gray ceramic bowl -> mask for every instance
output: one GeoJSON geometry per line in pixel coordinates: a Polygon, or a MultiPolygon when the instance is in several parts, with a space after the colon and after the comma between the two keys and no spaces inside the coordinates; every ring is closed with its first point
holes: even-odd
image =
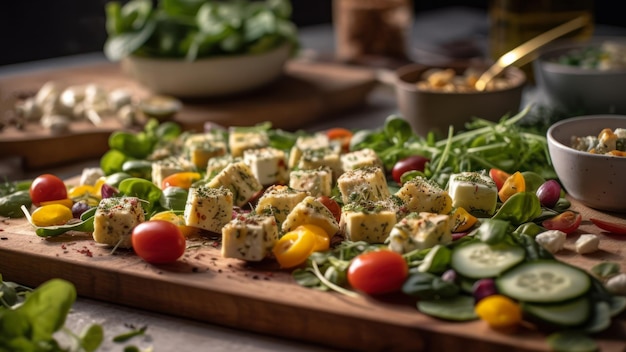
{"type": "Polygon", "coordinates": [[[597,136],[603,128],[609,128],[613,130],[618,127],[626,128],[626,116],[620,115],[590,115],[571,118],[557,122],[550,127],[547,133],[548,146],[552,162],[558,177],[567,193],[587,206],[600,210],[616,212],[626,212],[626,157],[602,155],[576,150],[571,147],[571,137],[576,136],[580,137],[592,135],[597,136]]]}
{"type": "Polygon", "coordinates": [[[486,68],[486,65],[466,62],[435,65],[412,64],[398,68],[395,73],[395,89],[399,112],[409,122],[416,133],[424,136],[431,130],[447,136],[449,126],[454,126],[455,132],[464,129],[464,125],[474,117],[477,117],[492,121],[496,121],[507,115],[513,115],[519,112],[523,89],[527,81],[525,73],[516,67],[509,67],[504,72],[504,76],[509,83],[505,89],[463,92],[452,92],[434,91],[419,89],[415,83],[421,80],[425,71],[435,68],[440,69],[453,68],[460,76],[469,66],[486,68]]]}
{"type": "Polygon", "coordinates": [[[535,78],[539,90],[545,94],[546,102],[551,106],[567,113],[586,114],[626,114],[626,68],[606,70],[584,68],[562,64],[555,61],[558,57],[571,51],[586,48],[597,48],[607,41],[618,43],[626,46],[626,37],[598,37],[588,41],[580,42],[564,41],[558,42],[543,49],[537,59],[533,62],[535,78]]]}

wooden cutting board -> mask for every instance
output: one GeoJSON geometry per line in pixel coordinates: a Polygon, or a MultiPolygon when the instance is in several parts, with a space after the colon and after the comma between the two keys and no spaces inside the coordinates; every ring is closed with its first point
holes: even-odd
{"type": "MultiPolygon", "coordinates": [[[[274,263],[247,264],[238,260],[221,258],[218,243],[209,238],[195,239],[196,248],[189,248],[182,259],[171,265],[149,265],[130,252],[118,250],[114,255],[108,249],[95,244],[90,234],[75,233],[48,239],[38,238],[24,218],[0,221],[0,272],[4,279],[34,287],[51,278],[62,278],[73,282],[81,296],[157,312],[280,337],[291,338],[341,349],[376,351],[457,351],[476,352],[503,351],[549,351],[544,334],[537,331],[523,330],[513,334],[495,332],[479,321],[458,323],[438,320],[418,313],[414,302],[403,297],[368,298],[352,298],[332,292],[322,292],[297,286],[288,272],[279,270],[274,263]]],[[[601,232],[588,220],[591,216],[622,222],[626,221],[626,214],[616,215],[604,214],[585,207],[573,200],[573,208],[582,212],[583,222],[578,232],[569,236],[565,250],[559,252],[558,258],[586,269],[602,261],[620,262],[622,271],[626,271],[625,237],[601,232]],[[579,255],[574,250],[574,242],[581,233],[598,233],[601,239],[600,251],[589,255],[579,255]]],[[[622,313],[607,330],[595,337],[602,351],[624,351],[626,347],[626,314],[622,313]]]]}
{"type": "MultiPolygon", "coordinates": [[[[368,95],[377,83],[375,73],[370,69],[327,62],[313,62],[293,59],[285,66],[285,73],[281,78],[269,85],[253,92],[224,98],[215,98],[184,100],[182,110],[173,118],[186,130],[201,131],[207,120],[225,126],[248,126],[267,121],[272,122],[273,127],[292,131],[310,126],[313,122],[331,118],[337,114],[364,104],[368,95]]],[[[72,123],[70,133],[59,135],[52,135],[37,124],[30,124],[22,131],[12,127],[0,132],[0,158],[18,156],[22,158],[25,169],[34,170],[82,160],[97,158],[109,149],[107,142],[111,132],[122,129],[122,125],[113,117],[105,117],[102,125],[96,126],[86,121],[72,123]]],[[[107,89],[127,88],[137,100],[149,96],[150,92],[122,72],[120,66],[112,63],[103,63],[84,66],[43,71],[0,79],[0,115],[13,108],[14,95],[37,92],[47,81],[53,81],[65,86],[80,84],[95,83],[107,89]]]]}

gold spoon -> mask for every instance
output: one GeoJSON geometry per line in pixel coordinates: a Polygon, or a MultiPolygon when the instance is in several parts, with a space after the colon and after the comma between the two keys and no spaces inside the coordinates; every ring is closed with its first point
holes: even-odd
{"type": "Polygon", "coordinates": [[[582,27],[587,24],[588,20],[585,16],[580,16],[539,35],[527,41],[499,57],[500,58],[479,77],[475,84],[475,88],[479,91],[484,91],[490,81],[507,67],[520,60],[544,45],[564,35],[582,27]]]}

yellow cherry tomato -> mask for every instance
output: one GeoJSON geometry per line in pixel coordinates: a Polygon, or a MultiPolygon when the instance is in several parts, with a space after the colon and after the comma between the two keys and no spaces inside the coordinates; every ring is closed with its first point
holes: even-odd
{"type": "Polygon", "coordinates": [[[471,228],[479,220],[474,216],[461,207],[457,207],[452,214],[453,227],[452,232],[463,232],[471,228]]]}
{"type": "Polygon", "coordinates": [[[324,251],[329,249],[330,245],[330,237],[328,233],[324,229],[319,226],[311,224],[304,224],[297,227],[294,231],[308,231],[312,232],[315,236],[315,243],[312,251],[324,251]]]}
{"type": "Polygon", "coordinates": [[[171,210],[167,210],[154,214],[149,220],[164,220],[172,223],[177,226],[185,237],[189,237],[194,231],[194,228],[186,225],[185,217],[181,214],[177,214],[171,210]]]}
{"type": "Polygon", "coordinates": [[[73,215],[71,209],[61,204],[50,204],[38,207],[31,215],[32,222],[35,226],[42,227],[52,226],[63,225],[73,218],[73,215]]]}
{"type": "Polygon", "coordinates": [[[521,172],[518,171],[510,175],[505,181],[502,187],[498,192],[498,196],[503,204],[507,200],[513,195],[517,193],[525,192],[526,186],[524,177],[521,172]]]}
{"type": "Polygon", "coordinates": [[[522,320],[522,312],[518,303],[503,295],[495,294],[482,299],[475,305],[475,311],[479,318],[486,322],[491,328],[509,328],[517,326],[522,320]]]}
{"type": "Polygon", "coordinates": [[[40,203],[40,206],[55,204],[60,204],[67,207],[71,209],[74,203],[74,202],[72,199],[68,198],[64,199],[49,201],[45,201],[40,203]]]}
{"type": "Polygon", "coordinates": [[[200,173],[194,172],[179,172],[168,176],[164,178],[161,185],[161,189],[164,189],[168,187],[177,187],[187,189],[189,189],[194,182],[198,181],[201,177],[200,173]]]}
{"type": "Polygon", "coordinates": [[[272,250],[272,252],[282,268],[291,268],[299,265],[305,262],[314,249],[317,241],[314,231],[299,229],[298,228],[285,234],[277,241],[272,250]]]}

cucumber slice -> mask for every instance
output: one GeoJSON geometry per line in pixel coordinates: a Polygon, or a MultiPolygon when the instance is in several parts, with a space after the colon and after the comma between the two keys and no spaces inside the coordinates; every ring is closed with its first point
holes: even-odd
{"type": "Polygon", "coordinates": [[[588,274],[582,270],[567,264],[554,260],[537,260],[523,263],[505,272],[499,277],[495,281],[498,292],[520,301],[539,303],[558,303],[575,298],[579,297],[589,291],[591,284],[591,280],[588,274]]]}
{"type": "Polygon", "coordinates": [[[441,319],[453,321],[466,321],[479,319],[474,310],[474,305],[475,301],[473,297],[465,295],[458,295],[454,297],[430,300],[419,300],[417,303],[417,307],[419,311],[425,314],[441,319]]]}
{"type": "Polygon", "coordinates": [[[474,242],[461,246],[455,247],[452,252],[451,265],[454,270],[461,275],[472,279],[491,278],[498,276],[499,274],[523,261],[525,257],[525,252],[523,248],[515,245],[502,243],[495,245],[491,245],[484,242],[474,242]]]}
{"type": "Polygon", "coordinates": [[[592,307],[588,296],[582,296],[582,297],[562,303],[550,304],[538,304],[526,302],[522,302],[520,306],[523,312],[533,318],[549,324],[553,326],[565,328],[579,326],[585,323],[591,315],[592,307]]]}

